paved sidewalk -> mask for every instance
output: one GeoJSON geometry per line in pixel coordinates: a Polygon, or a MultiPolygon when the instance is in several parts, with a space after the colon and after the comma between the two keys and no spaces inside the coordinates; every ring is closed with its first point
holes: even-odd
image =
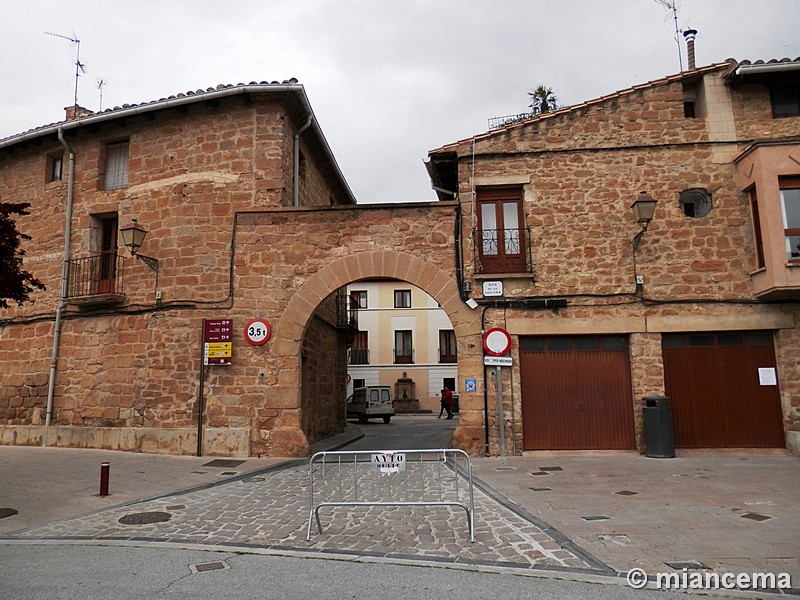
{"type": "Polygon", "coordinates": [[[678,451],[678,458],[664,459],[647,458],[636,453],[568,453],[544,452],[507,459],[481,458],[473,460],[476,476],[520,508],[549,525],[572,542],[620,573],[638,567],[650,574],[682,570],[742,573],[765,572],[790,574],[794,588],[800,588],[800,459],[784,451],[678,451]]]}
{"type": "MultiPolygon", "coordinates": [[[[784,452],[680,452],[676,459],[651,459],[632,453],[537,453],[526,457],[473,459],[474,473],[480,483],[475,494],[475,543],[471,543],[464,511],[450,508],[337,508],[324,511],[322,535],[313,530],[309,543],[305,540],[308,513],[307,460],[250,459],[230,462],[209,457],[177,457],[100,451],[0,446],[0,510],[11,507],[19,512],[0,520],[0,543],[41,540],[66,540],[203,545],[384,557],[393,559],[611,575],[637,567],[652,575],[663,571],[790,572],[795,590],[800,584],[800,460],[784,452]],[[110,496],[98,497],[100,462],[111,462],[110,496]]],[[[360,435],[357,427],[349,427],[347,433],[325,443],[333,450],[360,435]]]]}

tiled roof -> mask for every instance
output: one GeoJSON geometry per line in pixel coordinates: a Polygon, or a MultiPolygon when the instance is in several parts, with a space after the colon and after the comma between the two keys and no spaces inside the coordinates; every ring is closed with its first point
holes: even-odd
{"type": "Polygon", "coordinates": [[[261,91],[267,91],[269,87],[280,88],[295,86],[302,91],[302,86],[295,77],[281,82],[277,81],[267,82],[267,81],[233,84],[221,84],[217,86],[178,94],[152,101],[135,104],[125,104],[97,112],[91,112],[76,119],[60,121],[28,130],[24,132],[0,139],[0,147],[9,146],[21,141],[49,134],[61,127],[68,128],[108,120],[133,112],[143,112],[151,110],[156,110],[179,103],[199,102],[221,93],[225,95],[226,91],[230,93],[258,91],[254,88],[261,88],[261,91]]]}
{"type": "MultiPolygon", "coordinates": [[[[668,76],[641,84],[591,100],[545,113],[498,128],[482,134],[460,140],[430,151],[429,154],[448,151],[461,144],[478,140],[482,140],[523,127],[531,123],[555,118],[583,108],[599,104],[636,92],[666,84],[692,78],[710,72],[721,70],[734,71],[738,66],[754,64],[767,64],[762,61],[757,61],[753,64],[749,61],[740,61],[730,58],[722,62],[668,76]]],[[[768,63],[796,62],[800,60],[784,58],[779,60],[772,60],[768,63]]]]}

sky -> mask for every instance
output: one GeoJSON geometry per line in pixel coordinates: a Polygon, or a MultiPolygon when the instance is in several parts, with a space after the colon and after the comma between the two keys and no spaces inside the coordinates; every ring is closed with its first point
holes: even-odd
{"type": "MultiPolygon", "coordinates": [[[[182,0],[10,0],[4,4],[0,28],[4,78],[0,88],[0,139],[64,119],[64,108],[74,101],[76,43],[44,32],[80,40],[80,60],[87,72],[79,78],[78,103],[91,110],[147,102],[179,93],[227,84],[298,79],[303,86],[322,130],[359,204],[436,200],[423,164],[430,150],[488,131],[490,118],[529,111],[529,91],[541,83],[552,89],[560,105],[576,104],[681,71],[673,13],[665,4],[677,2],[678,29],[698,29],[696,44],[697,67],[728,59],[750,60],[800,57],[800,1],[792,0],[568,0],[545,2],[514,0],[182,0]]],[[[686,68],[685,44],[681,35],[681,57],[686,68]]]]}

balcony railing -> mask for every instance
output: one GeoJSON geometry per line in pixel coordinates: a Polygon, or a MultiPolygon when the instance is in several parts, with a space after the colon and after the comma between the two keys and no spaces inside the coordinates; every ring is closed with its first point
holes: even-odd
{"type": "Polygon", "coordinates": [[[369,364],[369,348],[364,348],[353,347],[349,349],[349,357],[348,364],[353,365],[365,365],[369,364]]]}
{"type": "Polygon", "coordinates": [[[353,328],[358,331],[358,303],[345,292],[343,291],[338,293],[336,297],[337,311],[337,326],[353,328]]]}
{"type": "Polygon", "coordinates": [[[104,253],[67,261],[67,276],[66,299],[84,299],[88,300],[105,298],[109,300],[117,300],[122,297],[124,290],[124,274],[125,258],[115,253],[104,253]]]}
{"type": "Polygon", "coordinates": [[[398,354],[398,350],[396,348],[394,351],[394,364],[414,364],[414,354],[412,349],[411,354],[398,354]]]}
{"type": "Polygon", "coordinates": [[[530,228],[519,228],[517,229],[478,229],[473,231],[473,239],[475,254],[475,273],[532,273],[533,263],[530,242],[530,228]]]}

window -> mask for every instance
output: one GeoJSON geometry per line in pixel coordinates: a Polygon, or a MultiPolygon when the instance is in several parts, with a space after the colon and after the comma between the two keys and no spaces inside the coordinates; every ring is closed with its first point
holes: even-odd
{"type": "Polygon", "coordinates": [[[763,244],[757,196],[755,187],[750,188],[750,202],[754,233],[754,239],[757,256],[757,268],[762,270],[766,266],[764,254],[763,244]]]}
{"type": "Polygon", "coordinates": [[[368,332],[364,331],[360,331],[356,333],[353,345],[350,349],[349,354],[350,357],[349,364],[354,365],[364,365],[369,364],[369,359],[368,332]]]}
{"type": "Polygon", "coordinates": [[[703,217],[709,214],[713,206],[712,200],[710,195],[706,190],[699,188],[691,188],[680,193],[679,202],[683,214],[688,217],[697,218],[703,217]]]}
{"type": "Polygon", "coordinates": [[[356,389],[367,386],[366,385],[366,380],[364,379],[360,379],[354,378],[353,381],[353,388],[356,389]]]}
{"type": "Polygon", "coordinates": [[[52,156],[47,158],[47,182],[61,181],[63,177],[63,156],[52,156]]]}
{"type": "Polygon", "coordinates": [[[394,308],[411,308],[411,290],[394,290],[394,308]]]}
{"type": "Polygon", "coordinates": [[[479,190],[477,197],[479,208],[479,238],[477,242],[480,263],[478,272],[511,273],[527,272],[527,263],[524,251],[526,247],[525,231],[522,225],[522,188],[494,188],[496,189],[479,190]]]}
{"type": "Polygon", "coordinates": [[[104,189],[109,190],[128,188],[129,141],[106,145],[106,159],[105,172],[104,189]]]}
{"type": "Polygon", "coordinates": [[[777,85],[770,88],[770,95],[773,114],[774,117],[793,116],[800,115],[800,85],[796,84],[789,84],[777,85]]]}
{"type": "Polygon", "coordinates": [[[364,309],[368,308],[368,297],[366,291],[351,291],[350,294],[352,305],[359,309],[364,309]]]}
{"type": "Polygon", "coordinates": [[[439,330],[439,363],[456,363],[457,361],[456,338],[453,330],[439,330]]]}
{"type": "Polygon", "coordinates": [[[397,364],[411,364],[414,362],[413,357],[413,348],[412,331],[404,330],[397,330],[395,334],[394,363],[397,364]]]}
{"type": "Polygon", "coordinates": [[[794,262],[800,262],[800,177],[789,177],[780,179],[780,193],[786,250],[787,256],[787,260],[794,262]]]}

